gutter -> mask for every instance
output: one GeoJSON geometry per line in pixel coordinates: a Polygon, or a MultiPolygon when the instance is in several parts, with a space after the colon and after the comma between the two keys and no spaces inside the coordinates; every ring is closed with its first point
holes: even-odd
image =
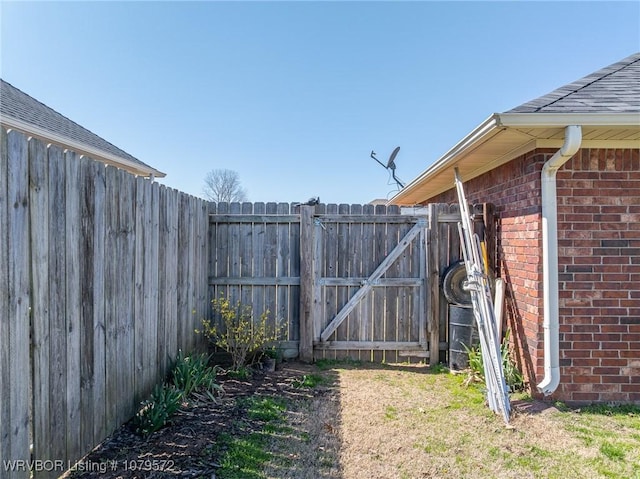
{"type": "Polygon", "coordinates": [[[544,328],[544,367],[545,375],[542,381],[537,385],[537,389],[546,396],[552,394],[557,388],[560,382],[559,349],[559,295],[558,262],[557,213],[556,173],[580,148],[582,140],[582,130],[580,125],[565,126],[565,138],[563,146],[543,165],[541,176],[542,213],[543,267],[544,328]]]}
{"type": "Polygon", "coordinates": [[[494,114],[489,117],[449,150],[437,161],[413,180],[388,201],[387,204],[395,204],[394,202],[409,194],[416,188],[418,188],[425,179],[436,174],[440,171],[451,166],[458,156],[471,150],[501,130],[499,118],[499,114],[494,114]]]}

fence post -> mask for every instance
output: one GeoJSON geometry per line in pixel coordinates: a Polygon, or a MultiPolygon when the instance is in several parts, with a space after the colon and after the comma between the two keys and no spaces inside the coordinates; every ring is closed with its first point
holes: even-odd
{"type": "Polygon", "coordinates": [[[314,244],[315,244],[313,236],[314,229],[313,220],[314,206],[300,206],[300,328],[299,357],[301,361],[313,361],[313,341],[314,327],[313,308],[314,244]]]}
{"type": "Polygon", "coordinates": [[[439,308],[440,298],[439,283],[440,279],[439,262],[439,230],[438,217],[441,210],[440,205],[436,204],[428,204],[429,224],[428,232],[430,239],[429,243],[430,247],[427,253],[428,263],[428,267],[429,289],[428,293],[430,306],[428,310],[429,350],[429,363],[432,365],[438,364],[440,360],[439,353],[439,346],[440,334],[439,321],[440,313],[439,308]]]}

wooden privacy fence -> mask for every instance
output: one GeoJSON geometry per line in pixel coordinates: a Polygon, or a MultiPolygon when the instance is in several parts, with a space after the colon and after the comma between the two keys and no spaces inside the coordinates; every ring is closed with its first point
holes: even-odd
{"type": "Polygon", "coordinates": [[[194,333],[202,318],[211,317],[210,300],[220,294],[253,307],[254,312],[270,311],[269,320],[286,355],[306,359],[349,356],[365,360],[395,361],[406,355],[430,358],[431,363],[442,359],[447,347],[447,306],[439,284],[442,271],[459,257],[457,206],[436,205],[404,215],[397,207],[328,204],[314,207],[275,203],[212,204],[16,132],[0,129],[0,478],[56,477],[131,417],[155,384],[162,379],[179,349],[189,352],[204,345],[204,339],[194,333]],[[52,467],[29,470],[29,459],[52,467]]]}
{"type": "Polygon", "coordinates": [[[0,142],[0,478],[29,477],[30,470],[16,467],[18,460],[59,461],[34,471],[34,477],[56,477],[132,416],[153,385],[165,376],[170,358],[174,358],[178,350],[192,351],[202,339],[193,334],[201,318],[208,314],[207,275],[208,240],[208,206],[206,202],[95,161],[2,128],[0,142]]]}
{"type": "Polygon", "coordinates": [[[378,361],[396,361],[405,356],[429,357],[431,362],[443,359],[447,346],[447,304],[440,287],[440,276],[447,266],[460,258],[457,226],[459,214],[457,205],[432,205],[406,215],[394,206],[320,204],[314,207],[290,205],[286,203],[220,203],[211,207],[209,281],[211,298],[223,294],[234,303],[238,301],[251,306],[257,315],[269,310],[269,326],[277,332],[286,357],[298,356],[306,360],[322,357],[348,357],[378,361]]]}

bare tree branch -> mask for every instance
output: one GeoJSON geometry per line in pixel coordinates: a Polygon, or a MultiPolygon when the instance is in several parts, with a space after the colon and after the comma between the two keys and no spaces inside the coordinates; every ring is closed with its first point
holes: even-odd
{"type": "Polygon", "coordinates": [[[203,193],[208,200],[216,202],[241,202],[247,200],[246,190],[241,185],[238,173],[235,171],[227,169],[214,169],[207,173],[204,180],[205,184],[203,188],[203,193]]]}

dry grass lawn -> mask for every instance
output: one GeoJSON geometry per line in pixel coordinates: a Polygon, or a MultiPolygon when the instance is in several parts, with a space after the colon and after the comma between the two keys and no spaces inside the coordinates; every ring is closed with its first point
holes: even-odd
{"type": "MultiPolygon", "coordinates": [[[[288,420],[296,434],[274,440],[271,447],[278,458],[289,457],[289,477],[304,478],[380,479],[455,478],[640,478],[640,419],[637,408],[589,413],[569,410],[559,405],[527,401],[513,402],[514,412],[509,428],[485,406],[480,386],[464,387],[462,376],[429,370],[426,366],[326,363],[318,370],[327,380],[317,387],[328,389],[288,413],[288,420]]],[[[282,477],[282,463],[279,467],[266,472],[266,477],[282,477]]]]}

